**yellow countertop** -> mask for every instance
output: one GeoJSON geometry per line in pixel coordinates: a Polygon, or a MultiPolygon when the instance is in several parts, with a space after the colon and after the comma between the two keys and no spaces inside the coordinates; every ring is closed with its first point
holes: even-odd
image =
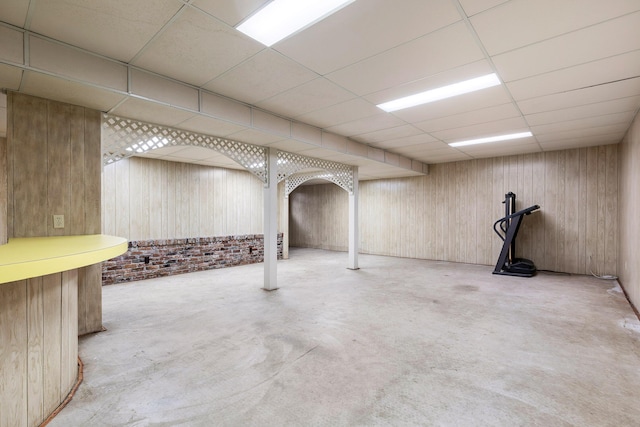
{"type": "Polygon", "coordinates": [[[79,235],[73,236],[19,238],[9,239],[8,243],[0,246],[0,284],[66,271],[98,263],[120,255],[127,251],[127,242],[125,238],[107,235],[79,235]]]}

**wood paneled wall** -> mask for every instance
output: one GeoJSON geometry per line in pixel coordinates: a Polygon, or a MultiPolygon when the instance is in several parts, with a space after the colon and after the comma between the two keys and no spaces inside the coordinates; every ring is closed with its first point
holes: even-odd
{"type": "Polygon", "coordinates": [[[619,146],[620,202],[619,214],[620,232],[620,247],[618,261],[618,269],[619,281],[625,289],[630,299],[636,308],[640,310],[640,168],[640,116],[638,114],[623,141],[619,146]]]}
{"type": "MultiPolygon", "coordinates": [[[[101,119],[98,111],[17,93],[10,92],[7,99],[8,111],[7,134],[8,162],[8,237],[33,237],[67,235],[99,234],[101,230],[101,119]],[[64,215],[65,229],[53,229],[53,214],[64,215]]],[[[79,319],[80,334],[101,330],[101,269],[88,267],[81,274],[80,294],[92,297],[80,299],[82,313],[91,313],[88,317],[79,319]]]]}
{"type": "Polygon", "coordinates": [[[7,209],[8,201],[7,165],[7,143],[6,138],[0,137],[0,245],[7,243],[8,237],[7,209]]]}
{"type": "Polygon", "coordinates": [[[0,426],[39,426],[49,414],[54,411],[71,390],[77,378],[77,311],[77,269],[66,272],[0,285],[0,426]]]}
{"type": "Polygon", "coordinates": [[[297,188],[289,197],[290,210],[289,219],[289,245],[295,247],[306,247],[340,251],[348,251],[348,228],[349,222],[348,195],[346,191],[334,184],[324,184],[320,185],[303,185],[297,188]]]}
{"type": "Polygon", "coordinates": [[[141,158],[128,158],[103,167],[103,233],[125,237],[131,240],[142,240],[253,234],[261,234],[263,229],[263,183],[248,172],[214,167],[141,158]]]}
{"type": "MultiPolygon", "coordinates": [[[[618,191],[617,145],[587,148],[431,165],[429,175],[421,177],[367,181],[360,182],[360,251],[364,253],[492,265],[496,261],[503,242],[492,231],[493,222],[504,215],[504,194],[511,191],[517,194],[517,210],[537,203],[542,209],[524,220],[518,236],[517,256],[533,259],[538,268],[572,273],[589,274],[590,270],[603,274],[616,274],[618,223],[617,213],[618,191]]],[[[347,193],[330,184],[314,186],[302,186],[290,196],[290,246],[321,247],[347,251],[347,193]]]]}

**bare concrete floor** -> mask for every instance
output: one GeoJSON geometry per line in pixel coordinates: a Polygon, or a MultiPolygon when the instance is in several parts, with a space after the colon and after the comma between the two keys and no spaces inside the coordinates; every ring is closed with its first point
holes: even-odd
{"type": "Polygon", "coordinates": [[[104,326],[109,330],[80,339],[80,354],[85,364],[85,379],[71,403],[51,422],[50,426],[283,426],[329,425],[554,426],[636,426],[640,424],[640,325],[616,283],[588,277],[541,274],[531,280],[491,275],[492,267],[361,255],[359,271],[346,270],[347,254],[304,249],[291,251],[291,260],[278,262],[279,291],[262,292],[262,264],[231,268],[104,287],[104,326]]]}

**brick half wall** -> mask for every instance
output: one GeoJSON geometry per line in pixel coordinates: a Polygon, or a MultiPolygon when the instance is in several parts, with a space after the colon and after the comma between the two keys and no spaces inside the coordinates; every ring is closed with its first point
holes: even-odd
{"type": "MultiPolygon", "coordinates": [[[[264,235],[243,235],[239,236],[205,237],[177,239],[135,241],[129,242],[127,253],[102,263],[102,284],[107,285],[206,270],[263,262],[264,258],[264,235]]],[[[278,233],[278,259],[282,259],[283,253],[283,234],[278,233]]]]}

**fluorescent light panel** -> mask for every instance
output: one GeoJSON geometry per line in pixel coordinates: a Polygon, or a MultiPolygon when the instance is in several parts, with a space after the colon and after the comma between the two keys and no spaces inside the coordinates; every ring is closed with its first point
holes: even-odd
{"type": "Polygon", "coordinates": [[[432,102],[491,87],[502,84],[496,73],[492,73],[479,77],[430,90],[391,101],[377,105],[380,108],[388,112],[394,111],[432,102]]]}
{"type": "Polygon", "coordinates": [[[524,138],[532,136],[532,132],[526,131],[528,132],[515,133],[511,134],[488,137],[481,138],[469,140],[461,141],[448,144],[452,147],[458,147],[470,145],[479,144],[509,140],[524,138]]]}
{"type": "Polygon", "coordinates": [[[327,17],[355,0],[274,0],[235,28],[252,38],[267,46],[270,46],[290,35],[327,17]]]}

